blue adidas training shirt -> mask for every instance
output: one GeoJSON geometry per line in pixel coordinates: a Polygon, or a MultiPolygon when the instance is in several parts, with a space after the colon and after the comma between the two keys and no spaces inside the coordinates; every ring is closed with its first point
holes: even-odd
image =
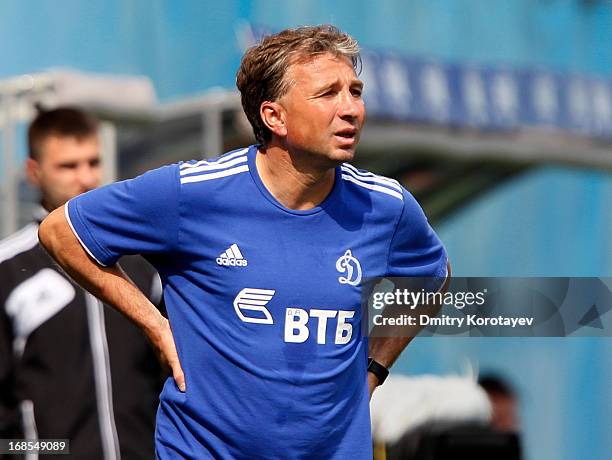
{"type": "Polygon", "coordinates": [[[443,247],[414,198],[396,181],[359,170],[347,164],[337,167],[334,186],[327,198],[314,209],[298,211],[285,208],[266,190],[255,168],[256,145],[211,160],[179,163],[150,171],[136,178],[93,190],[69,201],[65,210],[71,226],[88,253],[102,265],[112,265],[124,254],[142,254],[157,268],[163,281],[165,301],[188,391],[181,393],[171,377],[164,384],[157,416],[156,449],[159,459],[194,458],[372,459],[367,376],[367,338],[361,333],[360,280],[367,276],[445,276],[447,259],[443,247]]]}

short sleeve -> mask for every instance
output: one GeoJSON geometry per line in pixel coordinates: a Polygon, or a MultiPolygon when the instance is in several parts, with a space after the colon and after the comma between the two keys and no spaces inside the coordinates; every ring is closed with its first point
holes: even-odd
{"type": "Polygon", "coordinates": [[[412,195],[404,189],[403,194],[403,208],[390,244],[388,259],[387,276],[394,277],[426,277],[439,279],[439,288],[447,275],[447,254],[441,241],[429,224],[423,211],[412,195]]]}
{"type": "Polygon", "coordinates": [[[139,254],[144,255],[170,253],[178,247],[179,214],[178,204],[180,184],[178,178],[177,165],[169,165],[148,172],[136,178],[115,183],[88,192],[72,199],[65,205],[66,216],[73,231],[86,251],[101,265],[107,266],[112,265],[123,255],[139,254]]]}

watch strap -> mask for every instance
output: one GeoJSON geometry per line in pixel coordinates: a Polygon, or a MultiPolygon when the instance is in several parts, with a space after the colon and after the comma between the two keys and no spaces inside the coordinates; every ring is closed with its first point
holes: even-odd
{"type": "Polygon", "coordinates": [[[383,384],[389,374],[389,370],[387,368],[370,357],[368,360],[368,364],[367,371],[372,373],[378,378],[379,386],[383,384]]]}

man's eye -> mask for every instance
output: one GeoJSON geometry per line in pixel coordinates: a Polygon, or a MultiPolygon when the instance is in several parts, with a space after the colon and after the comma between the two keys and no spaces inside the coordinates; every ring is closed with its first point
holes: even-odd
{"type": "Polygon", "coordinates": [[[77,165],[76,163],[64,163],[66,164],[61,164],[58,166],[62,169],[74,169],[78,166],[77,165]]]}
{"type": "Polygon", "coordinates": [[[356,97],[361,97],[362,93],[362,89],[354,88],[356,89],[351,90],[352,95],[356,97]]]}
{"type": "Polygon", "coordinates": [[[94,167],[98,167],[100,164],[100,159],[89,160],[89,166],[93,168],[94,167]]]}

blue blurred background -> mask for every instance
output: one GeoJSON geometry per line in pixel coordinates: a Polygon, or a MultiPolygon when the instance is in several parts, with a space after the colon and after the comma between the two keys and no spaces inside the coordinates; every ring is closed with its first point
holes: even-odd
{"type": "MultiPolygon", "coordinates": [[[[578,74],[608,81],[612,76],[612,3],[594,0],[531,0],[495,1],[479,0],[347,1],[205,1],[117,0],[95,1],[8,0],[0,3],[0,79],[60,67],[100,73],[149,76],[162,104],[218,88],[232,89],[241,54],[240,36],[248,23],[276,30],[305,24],[332,23],[353,35],[366,49],[463,65],[578,74]]],[[[612,276],[612,175],[607,168],[539,160],[495,186],[488,188],[434,218],[433,222],[449,252],[455,276],[612,276]]],[[[536,460],[605,459],[612,450],[612,392],[612,350],[610,338],[533,338],[489,339],[425,338],[414,342],[396,365],[395,372],[456,374],[467,360],[482,369],[502,373],[518,388],[521,401],[521,418],[527,458],[536,460]]],[[[386,152],[377,164],[382,171],[394,152],[386,152]]],[[[597,146],[612,157],[609,141],[598,141],[597,146]]],[[[17,158],[25,156],[21,146],[17,158]]]]}
{"type": "Polygon", "coordinates": [[[241,54],[235,38],[235,30],[241,19],[278,29],[306,24],[332,23],[356,37],[362,45],[372,48],[396,50],[412,54],[474,63],[531,66],[609,76],[612,72],[612,48],[606,45],[612,41],[612,6],[607,1],[587,0],[515,0],[504,2],[481,0],[426,0],[369,2],[365,0],[314,1],[232,0],[221,2],[186,0],[179,3],[159,0],[64,1],[59,4],[51,0],[6,0],[0,6],[0,48],[3,58],[0,67],[0,77],[42,70],[49,67],[66,66],[90,71],[146,75],[153,79],[158,95],[165,100],[209,89],[214,86],[233,87],[234,77],[241,54]]]}

